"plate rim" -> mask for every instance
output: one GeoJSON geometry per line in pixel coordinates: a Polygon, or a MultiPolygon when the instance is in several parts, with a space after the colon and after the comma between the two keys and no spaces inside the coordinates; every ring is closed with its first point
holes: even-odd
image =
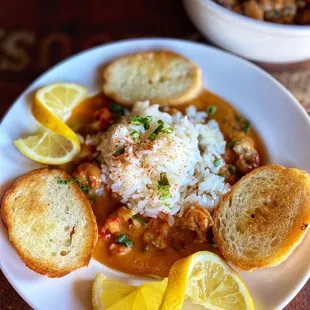
{"type": "MultiPolygon", "coordinates": [[[[19,100],[40,80],[54,70],[68,62],[85,54],[90,53],[96,50],[104,49],[111,46],[117,47],[117,45],[121,46],[123,45],[136,43],[148,45],[160,44],[164,45],[169,42],[179,44],[189,44],[195,46],[199,46],[211,50],[216,53],[230,57],[233,61],[237,60],[242,62],[253,69],[260,72],[265,77],[273,83],[277,85],[277,87],[289,97],[294,105],[299,111],[308,123],[310,130],[310,118],[305,110],[291,92],[287,89],[270,74],[255,64],[239,56],[206,44],[183,39],[170,38],[164,37],[149,37],[143,38],[128,39],[105,43],[79,52],[61,61],[42,73],[25,88],[21,93],[13,102],[3,115],[0,122],[0,134],[3,130],[2,124],[5,119],[19,100]]],[[[288,294],[276,308],[277,309],[283,309],[299,292],[306,283],[310,277],[310,267],[307,273],[305,273],[300,282],[292,288],[288,294]]],[[[32,301],[17,289],[16,290],[15,284],[9,273],[4,267],[0,257],[0,268],[7,279],[15,290],[31,307],[35,309],[35,306],[32,301]]],[[[151,47],[148,49],[157,50],[151,47]]]]}

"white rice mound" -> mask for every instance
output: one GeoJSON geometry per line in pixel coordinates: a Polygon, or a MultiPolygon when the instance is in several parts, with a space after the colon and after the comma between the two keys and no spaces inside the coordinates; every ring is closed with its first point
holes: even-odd
{"type": "Polygon", "coordinates": [[[224,178],[218,175],[219,169],[225,164],[221,157],[224,153],[226,143],[217,123],[214,119],[206,122],[207,112],[197,112],[194,106],[187,107],[186,116],[178,112],[174,115],[159,111],[159,105],[150,105],[148,101],[138,102],[134,105],[130,115],[122,118],[119,122],[110,127],[107,132],[101,133],[94,138],[88,136],[86,143],[97,144],[98,158],[102,165],[102,180],[112,191],[121,197],[121,201],[136,212],[148,217],[157,217],[159,211],[173,215],[180,211],[182,216],[182,207],[189,205],[201,205],[211,211],[218,203],[221,196],[229,191],[230,187],[225,182],[224,178]],[[160,178],[160,173],[165,173],[169,181],[171,198],[161,199],[158,189],[158,182],[160,178]],[[132,125],[128,118],[137,115],[153,117],[149,129],[145,130],[143,125],[132,125]],[[158,125],[158,120],[163,120],[165,128],[169,126],[173,128],[173,133],[159,133],[156,141],[150,141],[148,138],[158,125]],[[115,157],[113,153],[120,146],[124,146],[124,154],[115,157]],[[140,139],[135,139],[130,135],[134,130],[140,132],[140,139]],[[220,158],[220,163],[216,168],[214,162],[216,158],[220,158]]]}

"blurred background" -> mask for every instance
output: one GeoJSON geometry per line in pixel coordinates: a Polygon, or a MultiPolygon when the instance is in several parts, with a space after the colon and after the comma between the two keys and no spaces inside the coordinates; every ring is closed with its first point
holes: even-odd
{"type": "MultiPolygon", "coordinates": [[[[8,1],[0,0],[0,92],[1,96],[0,107],[0,118],[21,92],[38,76],[52,66],[73,54],[101,44],[124,39],[148,37],[172,37],[210,44],[195,28],[187,16],[181,0],[94,0],[90,1],[72,0],[56,0],[52,1],[40,0],[30,0],[24,1],[12,0],[8,1]]],[[[268,71],[293,93],[310,114],[310,54],[309,60],[296,64],[274,65],[260,63],[258,64],[268,71]]],[[[0,309],[30,309],[9,284],[2,273],[0,273],[0,309]]],[[[309,309],[310,291],[310,282],[304,288],[286,309],[303,310],[309,309]]]]}

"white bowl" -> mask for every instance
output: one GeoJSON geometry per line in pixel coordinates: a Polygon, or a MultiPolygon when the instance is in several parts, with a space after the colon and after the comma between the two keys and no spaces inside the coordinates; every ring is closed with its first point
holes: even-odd
{"type": "Polygon", "coordinates": [[[292,25],[284,25],[255,20],[233,12],[219,5],[211,0],[183,0],[184,6],[192,22],[209,40],[218,46],[244,57],[255,61],[271,63],[283,63],[304,61],[310,59],[310,26],[292,25]]]}
{"type": "MultiPolygon", "coordinates": [[[[38,126],[31,114],[30,102],[35,90],[49,83],[67,81],[84,84],[92,95],[102,90],[102,66],[119,56],[147,50],[170,50],[179,53],[195,62],[202,70],[204,87],[221,96],[233,105],[253,124],[263,141],[268,151],[270,162],[299,168],[310,172],[310,146],[309,142],[310,130],[310,119],[295,98],[272,77],[254,65],[240,58],[206,45],[186,41],[166,39],[138,39],[118,42],[97,47],[83,52],[60,63],[41,76],[28,87],[15,102],[2,121],[0,127],[0,198],[17,177],[40,166],[21,155],[13,145],[12,141],[37,130],[38,126]]],[[[7,231],[0,218],[0,268],[19,294],[36,310],[54,309],[61,310],[91,310],[91,285],[97,272],[102,272],[109,277],[121,280],[129,284],[137,284],[141,279],[112,270],[92,259],[88,268],[82,268],[62,278],[53,279],[42,276],[25,267],[8,239],[7,231]]],[[[253,272],[241,272],[240,274],[249,288],[257,310],[281,310],[295,296],[310,276],[310,233],[308,233],[302,243],[286,261],[277,267],[263,269],[253,272]]]]}

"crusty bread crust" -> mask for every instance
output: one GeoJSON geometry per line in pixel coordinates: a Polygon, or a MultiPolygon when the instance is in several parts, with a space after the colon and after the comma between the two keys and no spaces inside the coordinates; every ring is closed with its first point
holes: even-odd
{"type": "MultiPolygon", "coordinates": [[[[73,183],[69,185],[57,185],[57,179],[69,179],[70,177],[65,171],[54,169],[42,168],[31,172],[18,178],[4,196],[1,203],[1,212],[2,218],[8,230],[9,239],[15,248],[19,256],[26,266],[38,273],[52,278],[65,276],[76,269],[88,265],[98,237],[97,224],[90,203],[77,184],[73,183]],[[62,204],[57,204],[58,208],[63,209],[66,204],[66,199],[74,199],[75,205],[80,209],[79,218],[71,219],[71,226],[75,225],[70,234],[70,239],[75,230],[88,232],[81,236],[76,236],[74,240],[78,249],[78,257],[64,257],[59,256],[58,261],[45,254],[48,248],[42,248],[42,255],[36,255],[32,252],[35,247],[29,249],[29,239],[34,238],[42,247],[41,240],[47,237],[50,227],[47,225],[56,221],[59,214],[55,212],[51,219],[45,216],[53,214],[52,208],[55,208],[55,197],[43,196],[38,192],[38,188],[49,188],[53,186],[62,186],[61,190],[66,194],[61,198],[62,204]],[[40,218],[38,227],[31,227],[31,222],[36,220],[40,218]],[[80,222],[86,222],[87,228],[79,229],[80,222]],[[25,229],[30,222],[29,227],[30,231],[18,231],[25,229]],[[23,223],[22,227],[17,227],[18,223],[23,223]],[[53,184],[50,183],[52,179],[53,184]]],[[[58,238],[65,242],[66,232],[58,238]]],[[[58,244],[54,245],[52,240],[52,246],[58,246],[58,244]]],[[[59,247],[64,247],[62,242],[59,247]]]]}
{"type": "Polygon", "coordinates": [[[213,229],[214,237],[219,249],[225,258],[230,261],[240,270],[254,270],[258,268],[277,266],[285,260],[301,242],[309,229],[310,217],[310,178],[308,173],[297,169],[287,168],[277,165],[271,165],[258,168],[242,178],[239,182],[235,184],[231,191],[222,197],[220,204],[215,210],[213,215],[214,221],[213,229]]]}
{"type": "MultiPolygon", "coordinates": [[[[195,98],[199,95],[202,89],[202,76],[201,69],[189,60],[182,56],[170,51],[161,50],[157,51],[148,51],[120,57],[111,62],[104,70],[103,75],[104,80],[103,91],[105,94],[114,100],[125,105],[131,105],[138,101],[149,100],[153,104],[177,106],[195,98]],[[125,96],[122,92],[123,86],[116,86],[112,75],[119,75],[120,70],[124,70],[124,67],[130,68],[130,72],[126,78],[125,82],[128,88],[125,96]],[[184,66],[178,70],[173,64],[177,61],[184,66]],[[190,79],[190,85],[183,83],[185,79],[190,79]],[[163,86],[165,82],[169,82],[169,86],[159,88],[159,86],[163,86]],[[174,77],[168,75],[174,70],[174,77]],[[148,89],[147,94],[143,93],[144,89],[148,89]],[[180,88],[180,85],[185,86],[180,88]]],[[[117,81],[121,80],[118,76],[117,81]]]]}

